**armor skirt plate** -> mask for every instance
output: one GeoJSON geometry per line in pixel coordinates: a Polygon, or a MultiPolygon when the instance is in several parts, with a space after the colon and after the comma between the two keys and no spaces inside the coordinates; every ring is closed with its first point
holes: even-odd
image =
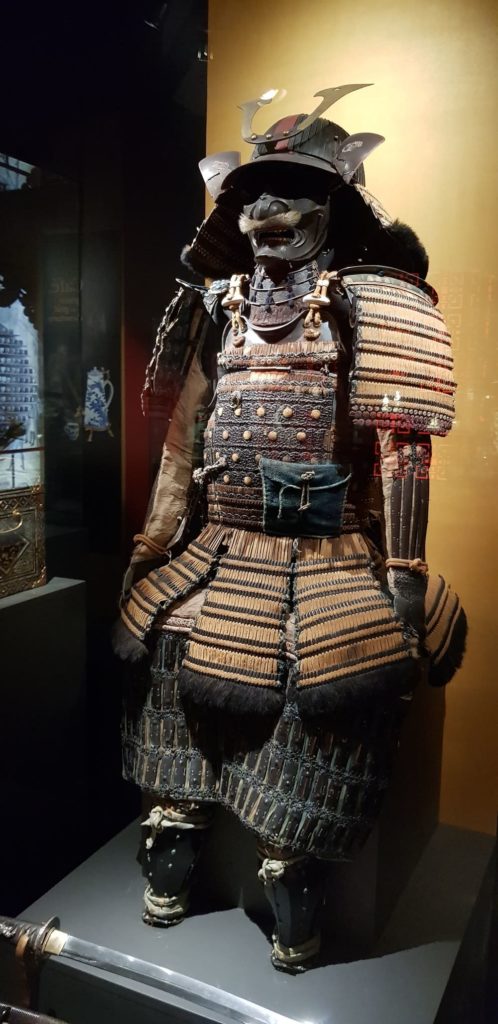
{"type": "Polygon", "coordinates": [[[395,696],[368,709],[338,712],[309,722],[302,718],[295,703],[288,696],[282,712],[271,717],[232,716],[215,709],[184,707],[177,690],[177,677],[185,651],[186,638],[180,634],[158,633],[149,665],[130,666],[123,720],[123,775],[156,798],[216,802],[232,810],[262,841],[294,854],[309,854],[326,859],[349,860],[366,839],[379,813],[380,804],[391,775],[392,764],[407,700],[395,696]]]}

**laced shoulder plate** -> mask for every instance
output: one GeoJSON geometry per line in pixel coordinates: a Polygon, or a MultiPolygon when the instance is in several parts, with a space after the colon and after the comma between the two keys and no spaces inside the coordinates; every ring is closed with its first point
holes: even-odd
{"type": "Polygon", "coordinates": [[[437,295],[428,285],[406,275],[392,276],[387,268],[384,273],[340,274],[341,280],[351,300],[351,319],[353,326],[353,359],[350,380],[350,410],[353,421],[358,425],[394,427],[399,430],[415,430],[437,435],[446,435],[451,428],[454,417],[454,394],[456,387],[453,374],[451,339],[441,312],[435,306],[437,295]]]}

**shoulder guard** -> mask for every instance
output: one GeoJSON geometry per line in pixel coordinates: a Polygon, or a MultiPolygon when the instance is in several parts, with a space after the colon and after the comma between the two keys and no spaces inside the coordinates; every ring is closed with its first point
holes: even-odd
{"type": "Polygon", "coordinates": [[[446,435],[451,428],[454,417],[454,396],[455,388],[450,335],[440,311],[435,308],[438,300],[436,292],[422,278],[387,267],[347,267],[337,275],[350,303],[350,317],[353,330],[353,347],[350,377],[350,414],[354,424],[406,430],[413,430],[436,435],[446,435]]]}
{"type": "Polygon", "coordinates": [[[145,384],[142,393],[142,407],[151,399],[164,400],[173,407],[180,392],[195,354],[201,359],[208,335],[213,327],[213,304],[207,301],[211,291],[200,285],[177,280],[180,287],[166,309],[158,328],[152,356],[146,370],[145,384]]]}

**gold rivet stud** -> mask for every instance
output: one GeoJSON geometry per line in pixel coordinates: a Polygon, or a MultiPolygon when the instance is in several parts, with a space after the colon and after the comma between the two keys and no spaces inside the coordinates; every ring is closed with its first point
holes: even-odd
{"type": "Polygon", "coordinates": [[[267,435],[269,440],[273,441],[277,439],[277,432],[274,430],[270,430],[267,435]]]}
{"type": "Polygon", "coordinates": [[[223,439],[225,440],[229,438],[229,432],[228,430],[224,430],[222,434],[223,439]]]}
{"type": "Polygon", "coordinates": [[[263,406],[259,406],[256,411],[256,415],[259,417],[263,417],[265,414],[265,409],[263,406]]]}
{"type": "Polygon", "coordinates": [[[252,436],[252,431],[250,430],[245,430],[243,434],[244,441],[245,440],[250,440],[252,436]]]}
{"type": "Polygon", "coordinates": [[[321,413],[319,409],[312,409],[310,413],[311,418],[312,418],[316,420],[320,419],[321,413]]]}
{"type": "Polygon", "coordinates": [[[302,431],[298,431],[296,435],[297,439],[298,440],[302,442],[306,439],[306,432],[301,430],[302,431]]]}
{"type": "Polygon", "coordinates": [[[248,475],[243,478],[244,485],[249,486],[252,484],[252,477],[248,475]]]}
{"type": "Polygon", "coordinates": [[[255,456],[255,460],[258,464],[261,458],[261,454],[259,453],[258,452],[255,456]]]}
{"type": "Polygon", "coordinates": [[[239,461],[240,457],[240,455],[236,452],[234,452],[231,457],[232,461],[235,463],[237,463],[239,461]]]}
{"type": "Polygon", "coordinates": [[[216,451],[215,454],[215,458],[218,459],[220,458],[221,453],[218,451],[216,451]]]}
{"type": "Polygon", "coordinates": [[[282,411],[282,416],[285,418],[289,418],[293,416],[293,409],[287,406],[282,411]]]}
{"type": "Polygon", "coordinates": [[[238,407],[234,410],[234,414],[236,417],[240,417],[242,411],[240,407],[238,407]]]}
{"type": "Polygon", "coordinates": [[[222,416],[223,414],[223,407],[219,406],[217,410],[217,414],[218,416],[222,416]]]}
{"type": "Polygon", "coordinates": [[[223,479],[224,483],[227,484],[229,483],[230,479],[230,478],[229,474],[224,474],[223,479]]]}

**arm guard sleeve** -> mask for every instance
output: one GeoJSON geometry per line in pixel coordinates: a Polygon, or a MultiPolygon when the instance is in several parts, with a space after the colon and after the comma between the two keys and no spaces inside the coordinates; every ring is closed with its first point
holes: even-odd
{"type": "Polygon", "coordinates": [[[431,435],[412,432],[404,435],[392,430],[378,430],[380,461],[384,505],[386,552],[388,558],[411,560],[419,558],[425,561],[425,545],[428,520],[429,496],[429,474],[431,458],[431,435]]]}
{"type": "Polygon", "coordinates": [[[204,373],[196,353],[193,359],[182,391],[174,409],[164,445],[159,469],[152,493],[142,532],[152,545],[139,541],[135,546],[131,561],[132,565],[150,559],[165,549],[175,533],[186,510],[186,496],[192,473],[192,460],[197,426],[198,412],[208,404],[211,386],[204,373]]]}

